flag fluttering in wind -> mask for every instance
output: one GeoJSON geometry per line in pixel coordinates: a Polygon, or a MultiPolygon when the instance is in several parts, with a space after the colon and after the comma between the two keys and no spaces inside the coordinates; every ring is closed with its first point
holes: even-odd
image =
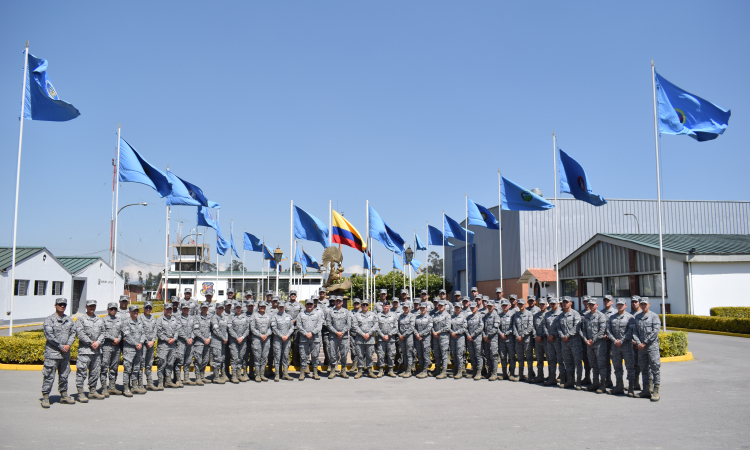
{"type": "Polygon", "coordinates": [[[233,225],[231,221],[230,224],[230,243],[231,249],[232,249],[235,256],[235,257],[239,259],[239,256],[236,248],[234,243],[233,236],[233,225]]]}
{"type": "Polygon", "coordinates": [[[256,252],[262,252],[262,243],[260,239],[249,233],[245,232],[244,235],[244,243],[243,247],[245,251],[246,250],[256,252]]]}
{"type": "Polygon", "coordinates": [[[276,264],[275,259],[272,253],[264,243],[263,245],[263,250],[264,260],[270,260],[270,266],[271,270],[276,268],[276,264]]]}
{"type": "Polygon", "coordinates": [[[317,242],[321,244],[324,248],[328,247],[328,241],[329,233],[327,227],[318,219],[295,205],[293,212],[293,222],[294,238],[317,242]]]}
{"type": "Polygon", "coordinates": [[[524,188],[504,177],[501,177],[502,207],[500,207],[504,210],[531,211],[544,210],[554,207],[554,205],[531,191],[524,188]]]}
{"type": "Polygon", "coordinates": [[[474,203],[471,199],[467,199],[468,219],[468,225],[476,225],[496,230],[499,229],[499,223],[493,214],[488,209],[481,205],[474,203]]]}
{"type": "Polygon", "coordinates": [[[415,244],[416,250],[420,251],[427,250],[427,248],[423,243],[415,231],[415,244]]]}
{"type": "Polygon", "coordinates": [[[197,226],[201,226],[208,227],[212,228],[218,231],[218,227],[210,213],[207,208],[201,206],[197,208],[197,226]]]}
{"type": "Polygon", "coordinates": [[[396,253],[401,254],[405,251],[404,245],[405,241],[401,236],[390,228],[373,208],[369,205],[369,225],[370,236],[374,239],[377,240],[388,249],[396,253]]]}
{"type": "Polygon", "coordinates": [[[443,235],[442,231],[430,225],[428,226],[429,236],[429,245],[455,247],[455,245],[449,242],[443,235]]]}
{"type": "Polygon", "coordinates": [[[119,166],[118,170],[120,182],[134,182],[146,185],[156,190],[161,198],[170,194],[171,190],[171,186],[166,174],[152,165],[147,161],[132,147],[123,139],[120,138],[120,143],[119,166]]]}
{"type": "Polygon", "coordinates": [[[404,271],[403,265],[400,257],[399,259],[395,253],[393,255],[393,268],[402,272],[404,271]]]}
{"type": "Polygon", "coordinates": [[[167,205],[202,206],[217,209],[221,207],[218,203],[210,201],[203,193],[202,189],[197,186],[182,179],[172,172],[168,170],[166,175],[171,186],[171,191],[167,198],[167,205]]]}
{"type": "Polygon", "coordinates": [[[592,189],[586,174],[582,166],[559,148],[559,167],[558,171],[560,179],[560,193],[568,193],[572,195],[577,199],[591,204],[595,206],[602,206],[608,202],[600,195],[593,193],[592,189]]]}
{"type": "Polygon", "coordinates": [[[332,209],[332,242],[349,246],[363,252],[365,251],[367,246],[357,229],[347,220],[336,211],[332,209]]]}
{"type": "Polygon", "coordinates": [[[468,240],[470,244],[473,244],[473,239],[474,233],[460,226],[458,222],[448,216],[444,214],[445,222],[445,237],[451,237],[463,241],[467,241],[467,233],[468,235],[468,240]]]}
{"type": "Polygon", "coordinates": [[[28,73],[26,83],[24,114],[24,119],[48,121],[67,121],[77,117],[81,114],[73,105],[64,101],[60,100],[57,92],[53,86],[50,80],[47,72],[48,64],[47,60],[34,57],[34,56],[28,53],[28,73]]]}

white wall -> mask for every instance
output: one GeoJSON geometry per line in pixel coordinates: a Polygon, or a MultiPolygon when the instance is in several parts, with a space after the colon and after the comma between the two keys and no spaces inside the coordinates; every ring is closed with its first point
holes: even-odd
{"type": "MultiPolygon", "coordinates": [[[[670,310],[672,314],[687,314],[687,291],[684,262],[666,259],[665,269],[667,276],[667,296],[664,300],[670,304],[670,310]]],[[[651,310],[658,313],[661,311],[661,296],[659,292],[659,295],[650,298],[651,304],[651,310]]]]}
{"type": "Polygon", "coordinates": [[[76,279],[84,279],[86,280],[79,304],[79,311],[84,313],[84,307],[86,299],[92,299],[97,300],[97,311],[104,311],[108,302],[113,301],[117,301],[124,291],[124,278],[117,273],[115,280],[114,298],[113,299],[112,280],[112,268],[102,260],[99,260],[75,276],[76,279]]]}
{"type": "Polygon", "coordinates": [[[750,293],[747,288],[750,284],[750,262],[728,262],[726,263],[692,263],[692,287],[693,313],[697,315],[710,315],[710,308],[720,306],[750,306],[750,293]]]}

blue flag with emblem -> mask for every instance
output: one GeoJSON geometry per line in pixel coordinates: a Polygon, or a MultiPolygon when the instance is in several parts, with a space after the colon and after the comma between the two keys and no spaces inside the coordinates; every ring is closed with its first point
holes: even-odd
{"type": "Polygon", "coordinates": [[[420,262],[414,258],[412,258],[411,263],[407,263],[406,260],[406,256],[404,253],[403,258],[403,264],[406,266],[410,265],[414,269],[415,273],[418,273],[421,266],[421,262],[420,262]]]}
{"type": "Polygon", "coordinates": [[[468,235],[469,244],[473,244],[473,239],[474,233],[460,226],[458,222],[448,216],[444,214],[445,226],[445,237],[451,237],[463,241],[467,241],[467,233],[468,235]]]}
{"type": "Polygon", "coordinates": [[[217,225],[214,221],[208,209],[201,206],[197,208],[197,226],[201,226],[208,227],[218,230],[217,225]]]}
{"type": "Polygon", "coordinates": [[[299,264],[302,270],[304,275],[306,275],[307,271],[307,266],[306,262],[307,262],[303,256],[300,246],[297,245],[293,262],[299,264]]]}
{"type": "Polygon", "coordinates": [[[232,249],[235,256],[235,257],[239,259],[239,256],[236,248],[234,243],[233,236],[233,224],[234,223],[230,222],[230,243],[231,249],[232,249]]]}
{"type": "Polygon", "coordinates": [[[119,164],[118,173],[120,182],[134,182],[146,185],[156,190],[161,198],[170,194],[171,190],[171,186],[166,174],[152,165],[147,161],[132,147],[122,138],[120,140],[119,164]]]}
{"type": "Polygon", "coordinates": [[[302,256],[305,261],[306,266],[309,267],[319,270],[321,269],[320,265],[319,264],[315,259],[315,258],[308,254],[303,250],[302,251],[302,256]]]}
{"type": "Polygon", "coordinates": [[[476,225],[497,230],[499,229],[499,223],[493,214],[486,208],[481,205],[474,203],[471,199],[467,199],[468,217],[468,225],[476,225]]]}
{"type": "Polygon", "coordinates": [[[230,243],[223,236],[221,231],[220,224],[216,221],[217,247],[217,251],[219,255],[224,256],[230,248],[230,243]]]}
{"type": "Polygon", "coordinates": [[[243,247],[245,251],[246,250],[256,252],[262,252],[262,244],[260,239],[249,233],[245,232],[244,235],[244,243],[243,247]]]}
{"type": "Polygon", "coordinates": [[[64,101],[60,100],[57,92],[53,86],[50,80],[47,72],[48,64],[47,60],[37,58],[28,53],[28,70],[24,100],[24,119],[47,121],[67,121],[77,117],[81,114],[73,105],[64,101]]]}
{"type": "Polygon", "coordinates": [[[423,250],[427,250],[427,248],[422,242],[418,235],[417,235],[415,231],[415,246],[416,250],[420,251],[423,250]]]}
{"type": "Polygon", "coordinates": [[[399,270],[399,271],[403,272],[403,265],[400,259],[402,258],[397,258],[397,256],[395,252],[393,255],[393,269],[399,270]]]}
{"type": "Polygon", "coordinates": [[[405,242],[401,236],[390,228],[370,205],[368,214],[369,220],[370,235],[373,239],[377,240],[388,249],[401,255],[405,250],[404,246],[405,242]]]}
{"type": "Polygon", "coordinates": [[[432,226],[428,226],[429,236],[429,245],[443,246],[456,247],[446,239],[443,235],[442,231],[432,226]]]}
{"type": "Polygon", "coordinates": [[[591,204],[595,206],[602,206],[608,202],[600,195],[593,193],[590,183],[582,166],[562,150],[558,148],[559,156],[558,172],[560,179],[560,193],[568,193],[572,195],[577,199],[591,204]]]}
{"type": "Polygon", "coordinates": [[[318,219],[295,205],[293,212],[293,226],[294,238],[312,241],[320,243],[324,248],[328,247],[328,240],[329,232],[327,227],[318,219]]]}
{"type": "Polygon", "coordinates": [[[167,205],[202,206],[217,209],[221,207],[218,203],[208,200],[199,187],[180,178],[168,169],[167,176],[171,186],[171,191],[167,198],[167,205]]]}
{"type": "Polygon", "coordinates": [[[699,141],[704,141],[716,139],[727,129],[731,111],[722,108],[710,102],[681,89],[654,72],[659,112],[659,133],[674,135],[687,135],[699,141]]]}
{"type": "Polygon", "coordinates": [[[501,177],[502,210],[529,211],[545,210],[554,207],[554,205],[531,191],[523,188],[505,177],[501,177]]]}

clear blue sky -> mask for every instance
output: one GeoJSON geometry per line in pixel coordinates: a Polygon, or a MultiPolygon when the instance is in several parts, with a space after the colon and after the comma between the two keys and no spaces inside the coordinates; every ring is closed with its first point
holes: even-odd
{"type": "MultiPolygon", "coordinates": [[[[432,1],[332,2],[119,2],[34,2],[9,1],[0,2],[0,145],[2,151],[0,244],[10,246],[23,62],[21,51],[28,38],[34,55],[50,60],[49,73],[61,98],[73,103],[83,114],[69,123],[25,122],[19,218],[19,245],[43,245],[57,255],[108,254],[112,171],[118,121],[124,137],[152,163],[199,185],[210,198],[221,203],[221,227],[227,231],[232,218],[238,243],[244,228],[289,253],[289,200],[326,221],[329,198],[365,234],[365,199],[409,242],[415,229],[424,236],[425,222],[440,224],[442,210],[460,220],[464,211],[464,193],[487,207],[497,205],[497,170],[520,184],[553,195],[551,130],[556,130],[561,147],[585,166],[595,191],[608,198],[656,198],[650,60],[670,82],[733,111],[728,131],[717,140],[700,144],[687,137],[663,136],[663,194],[668,199],[749,200],[747,137],[750,105],[748,52],[750,3],[742,1],[701,2],[697,1],[575,2],[436,2],[432,1]]],[[[130,183],[121,186],[120,205],[144,201],[150,206],[129,208],[120,215],[120,250],[146,262],[164,263],[164,200],[148,187],[130,183]]],[[[182,207],[172,215],[186,220],[185,230],[195,225],[194,208],[182,207]]],[[[376,243],[376,263],[388,271],[391,263],[383,247],[376,243]]],[[[361,253],[345,250],[345,266],[361,265],[361,253]]],[[[304,247],[319,259],[321,246],[308,241],[304,247]]],[[[251,253],[248,267],[259,268],[259,255],[251,253]]],[[[133,270],[132,262],[119,259],[118,266],[133,270]]]]}

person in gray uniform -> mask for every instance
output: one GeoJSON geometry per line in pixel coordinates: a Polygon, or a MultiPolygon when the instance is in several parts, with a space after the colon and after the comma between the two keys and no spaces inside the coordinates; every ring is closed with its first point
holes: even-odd
{"type": "Polygon", "coordinates": [[[378,298],[374,305],[374,313],[377,315],[381,313],[382,313],[384,304],[387,300],[387,290],[385,289],[380,289],[379,292],[378,298]]]}
{"type": "Polygon", "coordinates": [[[174,317],[172,317],[173,309],[173,305],[165,301],[163,315],[157,319],[157,337],[158,341],[157,360],[157,371],[158,389],[163,391],[164,387],[177,388],[177,385],[172,382],[172,371],[174,363],[176,343],[179,336],[179,325],[174,317]]]}
{"type": "Polygon", "coordinates": [[[606,378],[605,378],[607,351],[606,342],[607,318],[602,312],[597,309],[598,303],[595,298],[589,298],[588,302],[590,314],[584,318],[583,330],[588,358],[593,370],[592,384],[586,389],[591,392],[595,391],[600,394],[606,393],[606,378]]]}
{"type": "Polygon", "coordinates": [[[196,383],[191,381],[189,375],[192,358],[194,338],[192,325],[193,325],[190,314],[190,305],[186,301],[180,304],[181,313],[176,319],[178,326],[178,338],[175,353],[175,369],[177,372],[177,386],[192,385],[196,383]],[[182,379],[180,377],[182,371],[182,379]]]}
{"type": "Polygon", "coordinates": [[[70,349],[76,337],[73,321],[64,313],[67,306],[67,299],[58,297],[55,301],[55,312],[46,318],[43,325],[44,335],[46,340],[44,354],[42,393],[41,406],[46,409],[50,407],[49,398],[56,372],[58,376],[58,389],[61,397],[60,404],[75,404],[74,400],[67,394],[67,385],[70,372],[70,349]]]}
{"type": "Polygon", "coordinates": [[[517,295],[516,294],[512,294],[509,296],[510,306],[509,310],[515,313],[519,311],[518,306],[517,307],[518,303],[517,295]]]}
{"type": "Polygon", "coordinates": [[[212,383],[219,384],[223,384],[227,381],[225,380],[224,365],[226,356],[225,347],[229,340],[227,317],[225,314],[225,304],[221,301],[217,301],[215,307],[215,314],[211,318],[211,339],[210,343],[211,349],[211,358],[213,374],[212,383]]]}
{"type": "Polygon", "coordinates": [[[255,369],[255,377],[254,382],[269,381],[265,375],[265,368],[267,363],[269,350],[271,343],[271,316],[266,313],[267,301],[260,301],[257,307],[258,311],[252,316],[250,321],[251,343],[251,348],[254,355],[255,369]]]}
{"type": "Polygon", "coordinates": [[[531,383],[540,383],[545,380],[544,373],[544,364],[546,353],[547,336],[544,323],[545,315],[547,311],[547,301],[544,297],[540,297],[538,301],[539,307],[538,305],[539,311],[534,314],[534,340],[533,344],[536,361],[536,376],[528,381],[531,383]]]}
{"type": "Polygon", "coordinates": [[[427,312],[427,302],[422,302],[419,309],[420,314],[415,317],[414,323],[415,328],[414,337],[415,339],[414,344],[417,350],[417,356],[419,361],[420,371],[416,376],[418,378],[424,378],[428,376],[428,369],[431,363],[430,358],[431,344],[431,340],[433,328],[433,316],[427,312]]]}
{"type": "Polygon", "coordinates": [[[510,381],[519,381],[532,380],[534,377],[533,364],[533,354],[532,354],[534,335],[534,318],[532,313],[526,309],[526,303],[521,301],[516,304],[519,310],[513,317],[513,333],[515,340],[515,351],[519,367],[519,376],[511,376],[510,381]],[[527,368],[528,378],[524,376],[524,363],[527,368]]]}
{"type": "Polygon", "coordinates": [[[153,368],[155,346],[157,338],[157,319],[152,315],[153,305],[152,301],[144,301],[144,313],[137,317],[144,331],[144,344],[141,350],[141,361],[138,380],[139,389],[144,387],[142,376],[145,376],[145,389],[153,391],[158,390],[153,384],[152,372],[153,368]]]}
{"type": "Polygon", "coordinates": [[[534,315],[535,315],[540,311],[540,307],[537,304],[541,298],[539,300],[533,295],[531,295],[527,297],[527,305],[526,309],[534,315]]]}
{"type": "MultiPolygon", "coordinates": [[[[638,345],[633,339],[632,345],[634,352],[634,371],[635,375],[634,390],[641,390],[640,379],[641,374],[642,370],[639,364],[638,345]]],[[[636,295],[631,297],[631,307],[630,314],[633,315],[635,321],[637,321],[643,313],[640,308],[640,304],[639,302],[641,297],[636,295]]],[[[634,333],[635,335],[635,328],[634,333]]]]}
{"type": "Polygon", "coordinates": [[[279,303],[277,309],[277,313],[271,316],[271,327],[273,338],[272,344],[273,348],[275,373],[274,381],[277,382],[283,377],[284,380],[293,380],[288,374],[290,348],[292,341],[292,335],[294,331],[294,322],[291,316],[285,312],[287,306],[283,303],[279,303]]]}
{"type": "Polygon", "coordinates": [[[138,320],[139,310],[138,306],[130,304],[129,309],[129,319],[123,325],[122,330],[124,346],[123,347],[123,364],[124,368],[123,375],[123,395],[126,397],[132,397],[133,393],[140,394],[145,394],[147,390],[137,387],[137,380],[139,380],[141,351],[143,346],[144,336],[142,325],[138,320]]]}
{"type": "Polygon", "coordinates": [[[193,356],[195,363],[195,367],[196,385],[201,386],[205,385],[205,369],[209,362],[209,358],[211,349],[211,318],[208,314],[209,308],[209,302],[202,302],[200,305],[200,314],[192,318],[192,326],[194,339],[193,350],[193,356]]]}
{"type": "Polygon", "coordinates": [[[635,321],[635,330],[633,338],[638,346],[639,363],[642,370],[642,376],[643,390],[636,396],[640,398],[650,398],[652,402],[656,402],[660,400],[660,362],[659,339],[658,335],[661,328],[661,322],[658,315],[650,310],[650,302],[648,297],[642,297],[639,301],[642,312],[641,316],[635,321]]]}
{"type": "Polygon", "coordinates": [[[617,313],[611,316],[608,321],[607,328],[607,339],[612,345],[612,360],[614,367],[615,379],[616,383],[614,388],[609,391],[610,395],[624,394],[623,371],[623,358],[627,369],[628,389],[628,397],[634,397],[634,382],[635,374],[634,370],[633,349],[630,343],[633,339],[633,333],[635,325],[635,320],[633,316],[626,311],[627,301],[623,298],[618,298],[616,304],[617,313]]]}
{"type": "Polygon", "coordinates": [[[314,299],[307,299],[305,302],[305,310],[298,315],[296,327],[299,333],[300,341],[299,340],[301,365],[299,379],[301,381],[305,380],[306,367],[311,364],[313,365],[313,378],[319,381],[318,368],[318,357],[320,349],[321,337],[321,333],[323,322],[322,317],[318,312],[314,310],[315,304],[314,299]]]}
{"type": "Polygon", "coordinates": [[[118,351],[121,340],[121,330],[122,326],[121,322],[117,316],[118,307],[116,302],[109,302],[107,308],[107,314],[102,320],[104,325],[105,333],[105,339],[102,348],[102,357],[100,377],[101,379],[102,393],[106,398],[112,395],[119,395],[123,392],[117,389],[115,384],[118,373],[119,360],[118,351]]]}
{"type": "Polygon", "coordinates": [[[398,316],[398,339],[404,366],[404,371],[400,374],[404,378],[408,378],[412,376],[411,370],[412,362],[412,352],[414,344],[415,316],[410,313],[410,306],[408,302],[404,302],[402,309],[403,313],[398,316]]]}
{"type": "MultiPolygon", "coordinates": [[[[296,290],[290,290],[289,295],[289,300],[284,311],[292,318],[295,328],[296,326],[296,320],[301,311],[304,310],[304,306],[298,300],[298,295],[296,290]]],[[[295,329],[292,334],[290,346],[291,346],[292,357],[291,364],[299,368],[300,365],[298,340],[299,338],[298,334],[295,329]]]]}
{"type": "Polygon", "coordinates": [[[250,319],[243,311],[242,304],[238,303],[235,307],[234,313],[228,322],[229,345],[231,361],[232,373],[231,382],[235,384],[248,381],[244,359],[247,349],[247,340],[250,333],[250,319]]]}
{"type": "Polygon", "coordinates": [[[387,300],[383,302],[383,308],[382,312],[375,314],[378,322],[378,327],[375,331],[377,355],[379,369],[378,378],[382,377],[387,369],[388,376],[395,377],[394,368],[396,359],[396,346],[398,331],[398,316],[390,311],[391,305],[387,300]]]}
{"type": "Polygon", "coordinates": [[[546,386],[557,384],[558,373],[562,381],[564,380],[565,370],[562,354],[561,340],[558,336],[558,320],[562,313],[559,307],[559,303],[556,297],[552,296],[547,299],[551,309],[544,314],[544,331],[546,334],[546,353],[548,361],[548,377],[544,384],[546,386]]]}
{"type": "Polygon", "coordinates": [[[367,370],[367,375],[371,378],[378,378],[373,371],[374,358],[375,334],[378,327],[378,320],[375,314],[369,310],[369,301],[361,304],[361,312],[353,317],[352,324],[352,333],[357,349],[357,353],[361,359],[360,366],[357,367],[357,373],[354,378],[361,378],[365,369],[367,370]]]}
{"type": "MultiPolygon", "coordinates": [[[[247,375],[248,379],[254,379],[254,355],[251,348],[251,344],[252,330],[247,339],[247,344],[245,347],[245,354],[243,358],[244,363],[247,368],[247,375]]],[[[256,302],[252,299],[247,300],[246,310],[243,314],[250,320],[255,312],[255,308],[256,302]]]]}
{"type": "MultiPolygon", "coordinates": [[[[128,306],[130,299],[130,297],[126,295],[121,295],[119,298],[119,308],[117,311],[116,317],[124,324],[129,318],[128,306]]],[[[114,356],[119,368],[119,363],[122,353],[124,342],[121,340],[117,348],[117,354],[114,356]]]]}
{"type": "MultiPolygon", "coordinates": [[[[604,373],[605,381],[605,387],[610,389],[613,385],[611,378],[612,364],[611,365],[612,349],[612,344],[611,339],[605,338],[606,346],[607,347],[605,360],[606,364],[606,368],[604,373]]],[[[612,317],[617,314],[617,310],[613,306],[614,301],[612,295],[605,295],[603,299],[604,307],[602,311],[606,318],[608,323],[611,318],[612,317]]]]}
{"type": "Polygon", "coordinates": [[[328,313],[327,324],[330,331],[330,341],[331,347],[330,356],[331,358],[328,378],[331,379],[336,376],[337,366],[341,364],[340,374],[342,378],[350,378],[346,371],[347,357],[349,346],[349,331],[351,327],[352,319],[351,315],[347,309],[343,308],[343,298],[337,296],[335,300],[335,308],[328,313]]]}
{"type": "Polygon", "coordinates": [[[462,312],[462,306],[459,302],[454,305],[454,313],[451,317],[450,322],[450,348],[454,369],[453,379],[462,379],[465,363],[467,324],[466,318],[462,312]]]}
{"type": "MultiPolygon", "coordinates": [[[[354,329],[352,328],[351,333],[350,344],[350,351],[352,362],[352,368],[356,371],[364,365],[363,356],[359,352],[359,347],[356,343],[356,340],[354,334],[354,329]]],[[[360,299],[354,298],[352,301],[352,309],[350,313],[352,317],[352,326],[353,328],[357,319],[357,315],[360,314],[362,303],[360,299]]],[[[359,377],[354,378],[360,378],[362,374],[358,373],[359,377]]]]}
{"type": "Polygon", "coordinates": [[[438,380],[447,378],[447,369],[449,361],[450,343],[450,328],[451,318],[450,314],[446,312],[447,300],[442,300],[438,302],[437,311],[433,317],[432,349],[435,360],[435,369],[434,374],[438,380]]]}
{"type": "Polygon", "coordinates": [[[562,297],[563,312],[557,320],[557,330],[558,336],[562,341],[561,348],[565,366],[566,372],[565,384],[561,387],[568,389],[575,387],[576,390],[581,390],[582,370],[582,349],[581,345],[582,339],[582,320],[580,314],[572,308],[572,302],[569,296],[562,297]]]}
{"type": "Polygon", "coordinates": [[[473,301],[469,303],[470,313],[466,318],[467,326],[466,340],[469,351],[470,362],[472,367],[474,380],[481,380],[483,363],[482,353],[482,349],[484,325],[483,316],[478,311],[477,302],[473,301]]]}
{"type": "Polygon", "coordinates": [[[583,372],[583,380],[580,382],[583,387],[591,384],[591,366],[588,355],[586,340],[583,336],[584,326],[586,319],[591,313],[588,307],[588,301],[591,297],[587,295],[582,298],[583,310],[579,313],[581,316],[581,329],[582,333],[581,341],[583,372]]]}
{"type": "Polygon", "coordinates": [[[101,347],[104,342],[105,333],[103,321],[95,313],[97,301],[89,298],[85,304],[86,313],[75,322],[74,329],[79,341],[78,354],[76,364],[76,385],[78,393],[77,400],[82,403],[88,403],[88,398],[95,399],[104,399],[104,397],[95,390],[99,381],[101,360],[101,347]],[[89,397],[84,391],[84,384],[88,376],[89,383],[89,397]]]}
{"type": "MultiPolygon", "coordinates": [[[[487,308],[488,311],[485,317],[485,335],[490,329],[490,315],[495,316],[496,339],[498,343],[500,364],[502,372],[502,379],[509,380],[515,376],[516,358],[515,343],[513,325],[515,312],[511,310],[511,301],[505,298],[500,301],[501,313],[494,312],[494,303],[488,303],[487,308]]],[[[493,365],[489,366],[494,369],[495,379],[497,379],[497,358],[493,364],[487,357],[487,362],[493,365]]]]}

